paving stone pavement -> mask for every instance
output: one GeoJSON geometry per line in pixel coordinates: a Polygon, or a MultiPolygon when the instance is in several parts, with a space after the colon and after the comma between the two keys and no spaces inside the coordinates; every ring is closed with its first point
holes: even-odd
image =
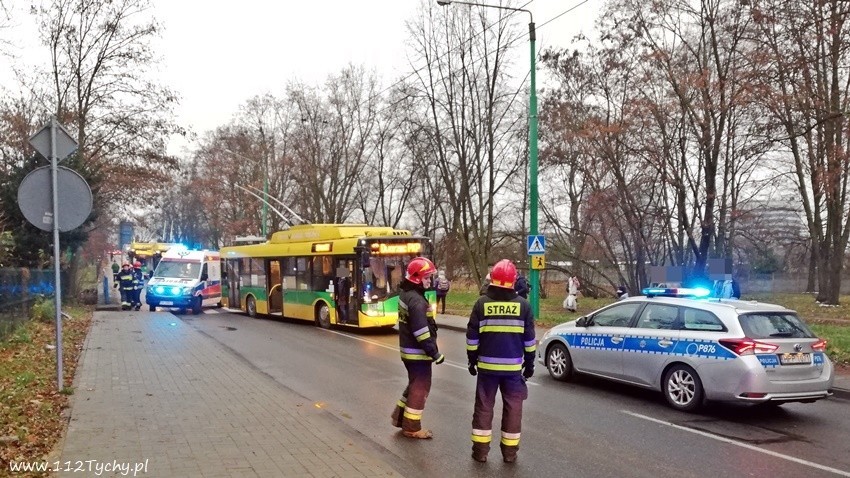
{"type": "Polygon", "coordinates": [[[60,472],[58,476],[228,477],[401,477],[382,457],[357,443],[356,433],[344,433],[340,428],[347,426],[258,370],[207,336],[168,313],[97,311],[94,316],[74,382],[69,426],[58,459],[60,468],[83,468],[82,472],[60,472]],[[97,466],[124,464],[129,468],[96,474],[97,466]]]}

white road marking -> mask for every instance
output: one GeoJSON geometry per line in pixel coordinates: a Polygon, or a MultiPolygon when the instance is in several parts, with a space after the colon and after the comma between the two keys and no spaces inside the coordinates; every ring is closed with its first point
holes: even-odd
{"type": "Polygon", "coordinates": [[[693,429],[662,420],[625,410],[621,410],[621,412],[635,417],[689,432],[720,441],[762,453],[796,463],[826,471],[839,475],[850,477],[850,472],[841,470],[816,463],[762,448],[735,440],[724,437],[707,432],[693,429]]]}
{"type": "MultiPolygon", "coordinates": [[[[326,329],[319,329],[326,332],[336,334],[343,337],[352,339],[398,352],[399,348],[397,347],[389,346],[379,342],[347,334],[339,331],[326,329]]],[[[442,363],[467,372],[468,367],[465,365],[447,360],[442,363]]],[[[526,385],[540,385],[538,384],[527,380],[526,385]]]]}

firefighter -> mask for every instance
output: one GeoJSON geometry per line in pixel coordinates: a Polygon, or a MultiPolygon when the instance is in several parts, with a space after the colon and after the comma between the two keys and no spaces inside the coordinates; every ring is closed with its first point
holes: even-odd
{"type": "Polygon", "coordinates": [[[133,265],[134,288],[133,295],[133,306],[136,311],[139,311],[141,307],[141,293],[144,286],[144,273],[142,270],[142,265],[140,261],[135,261],[133,265]]]}
{"type": "Polygon", "coordinates": [[[131,264],[124,262],[116,277],[115,288],[120,288],[121,300],[121,306],[122,310],[130,310],[134,302],[135,288],[135,277],[130,265],[131,264]]]}
{"type": "Polygon", "coordinates": [[[399,342],[402,361],[408,373],[408,384],[392,413],[392,422],[394,426],[402,429],[403,435],[410,438],[425,439],[433,438],[432,431],[422,428],[421,419],[427,397],[430,391],[432,374],[432,364],[441,364],[446,358],[439,352],[436,340],[437,336],[437,329],[433,311],[425,295],[425,291],[431,288],[432,277],[438,270],[428,258],[416,257],[408,264],[406,276],[400,286],[401,292],[399,296],[399,342]]]}
{"type": "Polygon", "coordinates": [[[534,320],[529,303],[514,290],[517,273],[516,267],[510,260],[504,259],[495,264],[491,272],[491,281],[485,295],[480,296],[472,310],[466,331],[469,373],[477,378],[476,393],[472,426],[472,458],[479,462],[486,462],[491,442],[495,400],[497,391],[501,392],[503,405],[500,447],[504,462],[511,463],[516,461],[520,438],[523,401],[529,396],[525,381],[533,376],[536,345],[534,320]]]}

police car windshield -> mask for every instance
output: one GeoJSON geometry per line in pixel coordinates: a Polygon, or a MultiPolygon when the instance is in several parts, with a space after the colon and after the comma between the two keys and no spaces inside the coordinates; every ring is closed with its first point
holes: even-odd
{"type": "Polygon", "coordinates": [[[186,279],[197,279],[200,273],[201,265],[200,263],[181,262],[174,261],[162,260],[157,267],[153,277],[164,277],[186,279]]]}
{"type": "Polygon", "coordinates": [[[814,338],[815,336],[802,321],[797,315],[789,313],[770,313],[763,312],[759,313],[753,313],[743,314],[738,317],[746,336],[754,339],[775,338],[814,338]]]}

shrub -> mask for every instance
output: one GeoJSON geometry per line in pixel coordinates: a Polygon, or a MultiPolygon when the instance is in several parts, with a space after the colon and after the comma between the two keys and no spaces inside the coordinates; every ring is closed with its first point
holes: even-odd
{"type": "Polygon", "coordinates": [[[46,323],[52,323],[55,319],[55,311],[54,302],[52,297],[44,296],[42,295],[37,298],[30,311],[30,317],[31,319],[46,323]]]}

